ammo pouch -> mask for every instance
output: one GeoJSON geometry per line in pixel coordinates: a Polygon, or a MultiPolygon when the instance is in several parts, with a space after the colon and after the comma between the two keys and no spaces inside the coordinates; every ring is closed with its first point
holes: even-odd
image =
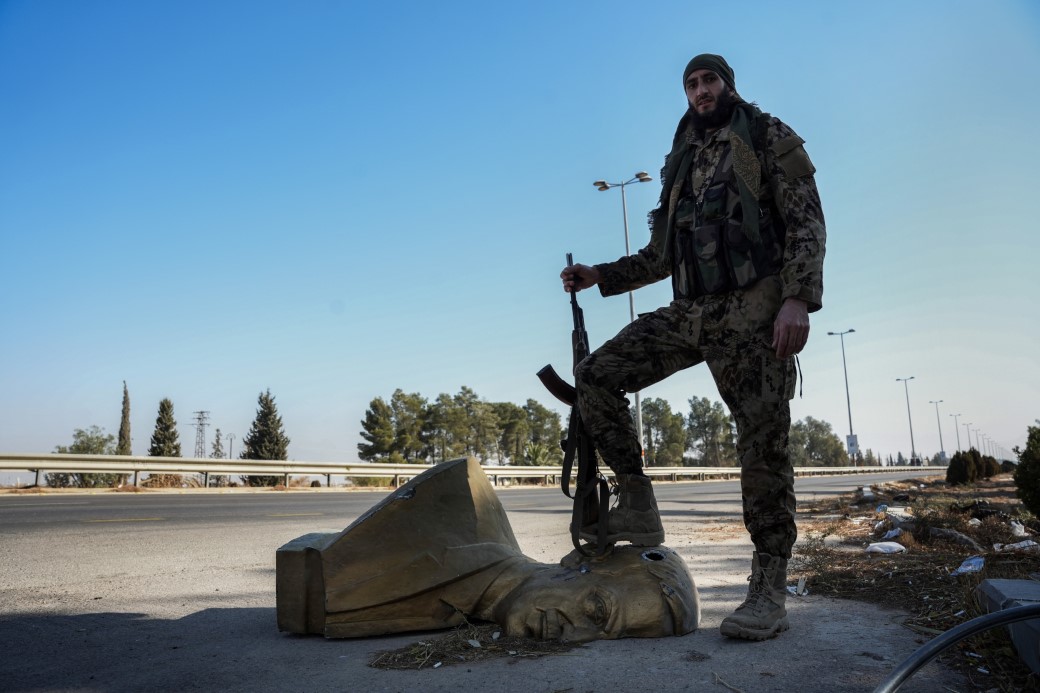
{"type": "Polygon", "coordinates": [[[750,286],[763,277],[779,273],[782,266],[782,230],[777,228],[768,202],[761,207],[759,222],[761,242],[755,243],[745,235],[742,225],[742,216],[739,202],[733,207],[730,217],[726,215],[728,192],[726,183],[709,187],[699,215],[695,213],[695,202],[690,199],[683,199],[677,204],[676,233],[672,282],[674,298],[694,298],[698,296],[724,293],[750,286]]]}

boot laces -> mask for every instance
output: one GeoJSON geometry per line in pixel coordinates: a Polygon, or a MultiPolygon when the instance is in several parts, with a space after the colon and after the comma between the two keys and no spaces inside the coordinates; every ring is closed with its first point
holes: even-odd
{"type": "Polygon", "coordinates": [[[766,582],[766,576],[765,571],[760,568],[747,578],[749,582],[749,589],[747,597],[737,610],[748,609],[757,614],[776,608],[768,594],[766,582]]]}

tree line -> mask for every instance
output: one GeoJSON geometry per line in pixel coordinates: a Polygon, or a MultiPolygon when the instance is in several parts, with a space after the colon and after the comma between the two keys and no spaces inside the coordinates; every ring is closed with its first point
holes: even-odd
{"type": "Polygon", "coordinates": [[[378,396],[372,400],[361,423],[361,436],[364,442],[358,444],[358,455],[364,461],[396,463],[437,463],[457,457],[471,455],[485,462],[522,465],[558,465],[562,463],[561,439],[563,432],[560,415],[530,398],[523,406],[510,402],[490,402],[478,396],[471,388],[463,386],[457,395],[442,393],[431,401],[419,394],[396,389],[388,400],[378,396]]]}
{"type": "MultiPolygon", "coordinates": [[[[287,460],[289,439],[286,434],[273,397],[268,390],[259,394],[257,413],[243,444],[239,459],[252,460],[287,460]]],[[[94,425],[84,429],[74,429],[72,444],[55,446],[55,453],[102,455],[131,455],[130,402],[128,387],[124,381],[121,420],[118,437],[106,433],[104,428],[94,425]]],[[[160,401],[147,455],[154,457],[182,457],[181,445],[172,401],[167,397],[160,401]]],[[[110,487],[125,484],[130,475],[122,473],[59,473],[45,473],[47,484],[53,487],[110,487]]],[[[184,480],[180,474],[150,474],[146,483],[152,486],[180,486],[184,480]]],[[[253,486],[272,486],[280,482],[281,476],[241,476],[242,483],[253,486]]],[[[221,431],[217,427],[209,458],[216,459],[225,458],[221,431]]],[[[225,484],[227,478],[220,478],[225,484]]]]}
{"type": "MultiPolygon", "coordinates": [[[[377,397],[372,400],[361,423],[359,457],[364,461],[399,463],[434,463],[469,454],[487,463],[526,465],[559,465],[562,461],[563,426],[559,415],[531,398],[523,406],[508,402],[488,402],[477,395],[474,390],[464,385],[457,395],[441,394],[431,401],[418,393],[407,393],[397,388],[389,398],[377,397]]],[[[704,398],[689,398],[687,413],[674,412],[667,400],[649,397],[641,402],[644,462],[648,466],[739,466],[734,421],[722,403],[704,398]]],[[[792,425],[790,447],[793,463],[798,466],[844,466],[850,463],[842,442],[827,422],[808,417],[792,425]]]]}

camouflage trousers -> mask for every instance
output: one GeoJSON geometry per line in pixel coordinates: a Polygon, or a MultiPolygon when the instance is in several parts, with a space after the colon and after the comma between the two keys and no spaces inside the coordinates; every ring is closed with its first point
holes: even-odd
{"type": "Polygon", "coordinates": [[[616,473],[632,473],[642,470],[642,451],[625,394],[643,389],[680,370],[706,362],[736,424],[744,523],[758,552],[789,558],[796,535],[793,472],[787,450],[790,427],[790,404],[796,380],[794,358],[779,360],[771,346],[773,323],[781,305],[779,277],[770,276],[745,289],[725,294],[675,301],[632,322],[583,361],[575,371],[579,411],[602,459],[616,473]]]}

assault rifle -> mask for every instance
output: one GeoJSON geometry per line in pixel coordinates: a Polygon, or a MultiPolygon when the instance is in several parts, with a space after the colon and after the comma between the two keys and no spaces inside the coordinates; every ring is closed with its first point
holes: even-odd
{"type": "MultiPolygon", "coordinates": [[[[537,376],[549,392],[562,402],[571,407],[567,435],[561,442],[564,453],[561,487],[564,494],[574,500],[570,528],[573,546],[585,556],[602,556],[611,550],[612,544],[607,543],[609,495],[607,481],[598,471],[595,449],[591,437],[585,427],[578,408],[576,389],[561,378],[549,364],[537,372],[537,376]],[[595,545],[580,543],[580,533],[582,528],[597,524],[597,540],[595,545]],[[575,489],[573,495],[570,491],[570,480],[575,460],[577,464],[575,489]]],[[[589,341],[585,327],[583,313],[576,300],[576,291],[571,291],[570,298],[574,326],[572,334],[573,370],[590,354],[589,341]]],[[[573,266],[572,254],[567,253],[567,266],[573,266]]]]}

